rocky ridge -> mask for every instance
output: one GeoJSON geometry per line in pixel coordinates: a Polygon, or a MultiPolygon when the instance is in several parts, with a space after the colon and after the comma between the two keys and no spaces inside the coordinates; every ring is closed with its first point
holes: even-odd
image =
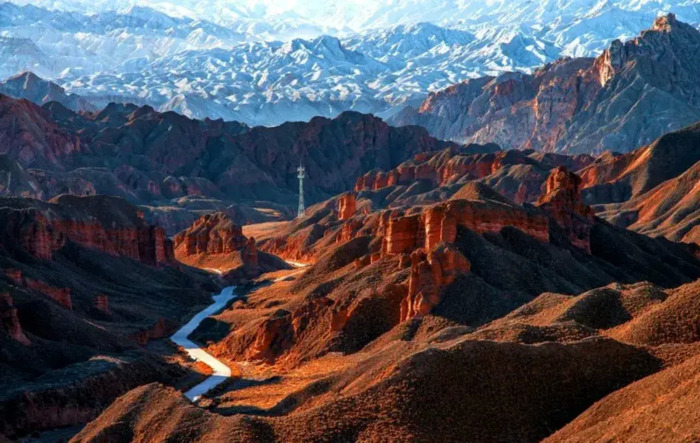
{"type": "Polygon", "coordinates": [[[542,67],[531,75],[516,73],[470,80],[431,94],[418,109],[408,109],[391,120],[397,124],[421,124],[438,138],[475,143],[494,142],[507,149],[533,149],[552,152],[597,154],[607,150],[628,151],[650,142],[668,131],[682,128],[700,120],[700,103],[697,98],[699,86],[693,75],[700,65],[697,49],[700,45],[700,31],[676,19],[674,14],[657,18],[651,28],[625,44],[616,39],[598,58],[562,59],[542,67]],[[632,107],[620,107],[615,104],[623,101],[638,104],[632,107]]]}

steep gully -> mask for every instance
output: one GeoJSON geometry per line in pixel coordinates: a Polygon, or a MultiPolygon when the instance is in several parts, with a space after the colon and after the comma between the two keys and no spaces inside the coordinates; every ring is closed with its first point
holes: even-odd
{"type": "MultiPolygon", "coordinates": [[[[225,288],[218,294],[212,296],[214,303],[210,305],[195,315],[170,338],[174,343],[182,347],[189,356],[196,361],[201,361],[212,369],[212,375],[183,394],[191,401],[196,402],[205,394],[231,377],[231,369],[227,364],[219,360],[201,348],[194,342],[188,339],[189,335],[199,326],[204,319],[219,312],[232,300],[241,296],[233,293],[237,286],[230,286],[225,288]]],[[[277,282],[304,272],[304,269],[278,278],[272,281],[277,282]]],[[[308,265],[290,261],[286,262],[296,268],[302,268],[308,265]]]]}

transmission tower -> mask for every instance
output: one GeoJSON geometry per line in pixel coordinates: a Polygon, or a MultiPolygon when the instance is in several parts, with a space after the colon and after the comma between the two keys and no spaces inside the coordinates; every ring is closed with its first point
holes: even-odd
{"type": "Polygon", "coordinates": [[[297,218],[301,218],[305,215],[304,194],[303,181],[305,177],[305,169],[301,164],[297,169],[298,173],[299,185],[299,194],[298,213],[297,218]]]}

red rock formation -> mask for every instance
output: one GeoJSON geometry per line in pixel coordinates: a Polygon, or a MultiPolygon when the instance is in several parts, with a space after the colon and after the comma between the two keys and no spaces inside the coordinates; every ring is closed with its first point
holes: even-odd
{"type": "Polygon", "coordinates": [[[247,274],[252,276],[259,272],[259,263],[256,243],[253,237],[247,238],[243,235],[241,226],[234,224],[225,213],[219,212],[202,216],[189,228],[179,233],[174,237],[175,255],[179,261],[195,266],[225,270],[231,270],[239,265],[243,265],[247,274]]]}
{"type": "Polygon", "coordinates": [[[144,346],[150,341],[159,339],[170,336],[177,328],[177,325],[163,318],[159,318],[152,326],[133,335],[131,338],[136,341],[139,345],[144,346]]]}
{"type": "Polygon", "coordinates": [[[440,242],[455,242],[458,225],[480,234],[500,232],[504,227],[512,227],[518,229],[542,242],[549,242],[548,221],[544,216],[515,205],[507,205],[492,201],[452,200],[452,201],[428,207],[418,214],[403,215],[399,212],[393,212],[389,220],[383,244],[383,253],[390,255],[410,252],[417,248],[431,249],[440,242]]]}
{"type": "Polygon", "coordinates": [[[0,94],[0,154],[8,154],[11,158],[19,160],[23,167],[50,167],[61,164],[64,157],[82,151],[79,138],[75,137],[60,129],[58,125],[52,121],[48,112],[44,109],[26,100],[17,100],[0,94]]]}
{"type": "Polygon", "coordinates": [[[23,280],[22,275],[22,271],[19,269],[13,268],[9,268],[4,270],[5,275],[8,280],[12,283],[16,285],[22,285],[23,280]]]}
{"type": "Polygon", "coordinates": [[[260,327],[254,341],[247,354],[247,358],[255,360],[259,359],[266,360],[271,360],[285,349],[287,349],[292,342],[293,335],[290,320],[290,314],[285,311],[278,311],[275,315],[265,320],[260,327]]]}
{"type": "Polygon", "coordinates": [[[354,220],[350,220],[343,224],[339,233],[337,241],[339,243],[344,243],[351,240],[355,238],[355,234],[363,227],[363,221],[356,219],[354,220]]]}
{"type": "Polygon", "coordinates": [[[100,294],[95,297],[94,304],[95,309],[105,314],[110,314],[109,305],[109,299],[108,295],[100,294]]]}
{"type": "Polygon", "coordinates": [[[411,267],[408,285],[408,294],[401,304],[400,313],[400,320],[404,321],[417,317],[421,317],[429,313],[441,300],[441,289],[453,282],[458,275],[468,272],[471,268],[471,264],[454,245],[442,243],[433,249],[427,255],[421,248],[411,253],[411,267]]]}
{"type": "Polygon", "coordinates": [[[384,254],[399,254],[412,251],[416,248],[421,246],[425,238],[425,229],[421,214],[417,214],[404,216],[397,212],[393,212],[389,221],[386,234],[384,241],[383,250],[384,254]]]}
{"type": "Polygon", "coordinates": [[[226,214],[218,212],[219,213],[208,214],[201,217],[188,229],[177,234],[174,238],[174,242],[176,254],[180,256],[185,256],[197,254],[226,254],[235,252],[246,246],[247,240],[243,235],[241,227],[233,223],[226,214]]]}
{"type": "Polygon", "coordinates": [[[55,252],[70,242],[89,248],[97,249],[109,254],[127,257],[149,264],[168,263],[172,258],[172,246],[166,238],[163,228],[149,225],[139,216],[137,209],[122,199],[105,196],[81,197],[64,195],[48,203],[30,200],[15,208],[10,204],[4,208],[2,221],[7,236],[4,242],[9,243],[18,241],[25,250],[39,259],[50,260],[55,252]]]}
{"type": "Polygon", "coordinates": [[[251,236],[247,241],[245,246],[243,250],[242,256],[244,265],[252,271],[256,271],[259,267],[258,256],[257,252],[255,239],[251,236]]]}
{"type": "Polygon", "coordinates": [[[338,202],[338,220],[345,220],[351,217],[355,214],[356,210],[356,193],[349,192],[344,194],[339,197],[338,202]]]}
{"type": "Polygon", "coordinates": [[[25,283],[28,288],[35,290],[51,298],[67,309],[72,310],[71,289],[69,288],[55,288],[42,281],[34,280],[30,278],[26,278],[25,283]]]}
{"type": "MultiPolygon", "coordinates": [[[[246,359],[259,359],[271,361],[283,354],[304,332],[313,322],[317,322],[327,314],[331,316],[333,301],[326,297],[322,297],[304,304],[291,313],[284,310],[279,310],[260,324],[257,330],[253,344],[246,352],[246,359]]],[[[342,314],[335,314],[336,327],[345,321],[342,314]]]]}
{"type": "Polygon", "coordinates": [[[29,345],[31,343],[24,333],[20,324],[17,314],[17,309],[14,307],[12,297],[7,293],[0,293],[0,319],[4,328],[13,339],[25,345],[29,345]]]}
{"type": "Polygon", "coordinates": [[[553,170],[546,183],[545,191],[536,204],[556,220],[559,225],[566,231],[572,244],[590,253],[590,226],[594,219],[593,210],[582,202],[580,188],[582,178],[563,167],[559,167],[553,170]]]}
{"type": "Polygon", "coordinates": [[[358,192],[375,190],[394,186],[396,191],[386,196],[383,204],[397,206],[405,199],[409,205],[415,197],[415,191],[407,191],[414,184],[420,180],[423,197],[436,202],[435,197],[425,197],[429,190],[467,181],[480,181],[494,186],[497,192],[516,203],[535,202],[540,194],[540,188],[552,167],[563,165],[576,169],[588,166],[595,158],[586,155],[571,157],[563,155],[516,151],[478,152],[477,148],[486,148],[473,144],[472,147],[448,149],[434,153],[427,153],[405,162],[390,172],[371,171],[357,179],[354,190],[358,192]],[[380,178],[386,175],[396,179],[387,181],[380,178]],[[396,188],[403,185],[404,189],[396,188]]]}

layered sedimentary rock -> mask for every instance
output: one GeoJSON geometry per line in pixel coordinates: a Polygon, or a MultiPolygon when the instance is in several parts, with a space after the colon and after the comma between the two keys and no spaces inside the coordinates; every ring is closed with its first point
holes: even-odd
{"type": "Polygon", "coordinates": [[[256,277],[263,273],[281,269],[285,269],[289,267],[284,261],[271,254],[259,251],[254,236],[247,237],[243,234],[241,226],[237,225],[224,213],[214,213],[202,216],[189,228],[177,234],[174,239],[176,258],[182,263],[208,270],[215,270],[223,274],[224,279],[234,284],[256,277]]]}
{"type": "Polygon", "coordinates": [[[194,311],[210,303],[210,294],[220,286],[201,273],[182,266],[169,266],[172,247],[162,231],[144,221],[136,208],[122,199],[104,196],[76,197],[68,196],[47,202],[20,198],[0,198],[0,311],[0,434],[14,441],[31,433],[60,427],[81,425],[96,415],[117,396],[137,385],[158,379],[166,380],[185,375],[176,367],[164,365],[160,358],[150,358],[151,351],[138,346],[169,333],[194,311]],[[135,360],[151,360],[124,372],[122,363],[135,360]]]}
{"type": "Polygon", "coordinates": [[[161,220],[176,232],[207,210],[224,210],[241,201],[265,201],[265,211],[241,206],[242,217],[257,221],[285,218],[285,210],[296,203],[297,193],[296,169],[301,161],[307,169],[307,201],[320,201],[350,189],[358,176],[373,168],[390,169],[417,153],[442,149],[454,144],[433,139],[424,128],[394,128],[374,116],[351,112],[344,113],[333,119],[315,118],[308,122],[289,123],[273,128],[249,128],[241,123],[212,120],[194,120],[172,112],[160,113],[150,107],[125,104],[111,104],[98,112],[78,114],[55,101],[40,107],[29,102],[3,96],[0,105],[0,130],[0,155],[14,172],[10,191],[48,199],[63,193],[82,195],[102,194],[119,196],[133,203],[157,208],[145,212],[150,221],[161,220]],[[180,223],[178,214],[184,211],[197,215],[180,223]],[[157,211],[166,199],[170,201],[169,210],[157,211]]]}
{"type": "Polygon", "coordinates": [[[590,232],[594,217],[592,209],[581,201],[581,177],[563,167],[559,167],[553,170],[546,183],[544,193],[538,201],[536,205],[546,211],[566,232],[573,245],[590,252],[590,232]]]}
{"type": "Polygon", "coordinates": [[[258,270],[259,266],[258,254],[255,239],[251,237],[247,239],[242,255],[243,263],[249,268],[253,270],[258,270]]]}
{"type": "Polygon", "coordinates": [[[24,281],[27,288],[37,291],[49,297],[68,310],[72,309],[71,288],[55,288],[44,282],[27,278],[24,281]]]}
{"type": "Polygon", "coordinates": [[[595,159],[589,155],[569,156],[553,154],[545,154],[533,151],[501,151],[497,149],[486,149],[481,145],[471,145],[461,148],[452,148],[434,153],[422,153],[387,172],[379,171],[371,171],[357,179],[354,190],[363,196],[382,206],[398,206],[441,201],[454,194],[458,185],[474,181],[491,186],[501,194],[516,203],[533,202],[539,197],[541,187],[553,167],[564,166],[575,171],[591,164],[595,159]],[[381,200],[374,197],[381,195],[381,200]]]}
{"type": "Polygon", "coordinates": [[[408,109],[393,119],[396,124],[418,124],[427,128],[435,137],[463,142],[494,142],[507,149],[536,149],[550,152],[599,153],[608,150],[628,151],[651,141],[670,130],[679,129],[700,120],[700,83],[694,73],[700,69],[700,57],[696,49],[700,43],[700,32],[692,26],[679,22],[673,14],[656,18],[652,28],[624,44],[616,39],[597,59],[584,58],[562,59],[538,69],[532,74],[510,73],[499,76],[472,79],[431,94],[417,110],[408,109]],[[621,102],[637,104],[633,106],[618,106],[621,102]]]}
{"type": "Polygon", "coordinates": [[[693,243],[700,243],[700,215],[697,209],[699,196],[696,184],[700,173],[700,152],[697,148],[700,143],[700,124],[694,124],[682,130],[667,134],[650,144],[624,155],[605,154],[599,160],[580,171],[584,187],[582,194],[584,202],[595,205],[599,216],[619,226],[654,236],[664,236],[672,240],[693,243]]]}
{"type": "Polygon", "coordinates": [[[521,231],[542,242],[549,242],[549,226],[547,216],[515,205],[493,201],[453,200],[448,202],[428,207],[419,213],[405,215],[398,211],[393,211],[389,217],[381,252],[387,255],[409,253],[418,247],[429,251],[440,242],[453,243],[456,239],[458,225],[479,234],[500,232],[504,227],[512,227],[521,231]]]}
{"type": "Polygon", "coordinates": [[[109,315],[110,311],[109,310],[109,299],[108,295],[100,294],[95,297],[94,304],[94,308],[99,311],[105,314],[109,315]]]}
{"type": "Polygon", "coordinates": [[[0,94],[0,154],[7,154],[9,159],[17,161],[23,168],[54,168],[62,164],[70,154],[79,153],[84,149],[81,145],[80,138],[62,129],[51,117],[50,113],[26,100],[17,100],[0,94]]]}
{"type": "Polygon", "coordinates": [[[227,254],[236,252],[245,247],[247,243],[247,239],[243,235],[241,226],[235,225],[226,214],[222,213],[206,214],[201,217],[190,227],[186,230],[179,233],[174,237],[174,246],[178,257],[200,254],[227,254]]]}
{"type": "Polygon", "coordinates": [[[681,130],[665,134],[649,144],[626,154],[605,153],[595,162],[578,171],[582,179],[583,197],[586,203],[594,204],[620,203],[645,193],[665,182],[678,176],[700,161],[700,150],[696,149],[700,142],[700,124],[693,124],[681,130]]]}
{"type": "Polygon", "coordinates": [[[339,197],[338,202],[338,216],[339,220],[345,220],[351,217],[355,214],[356,210],[356,194],[351,192],[343,194],[339,197]]]}
{"type": "Polygon", "coordinates": [[[661,184],[645,193],[639,195],[619,205],[611,205],[603,210],[600,215],[621,226],[652,236],[662,235],[672,240],[700,245],[700,188],[697,184],[700,180],[700,161],[682,174],[661,184]]]}
{"type": "Polygon", "coordinates": [[[400,319],[404,321],[426,315],[441,301],[441,289],[453,283],[458,275],[466,273],[470,270],[470,263],[458,249],[453,245],[443,243],[430,250],[427,254],[420,248],[411,254],[410,275],[408,283],[408,294],[401,304],[400,319]]]}
{"type": "Polygon", "coordinates": [[[49,202],[30,200],[5,199],[2,214],[3,235],[2,242],[8,250],[12,250],[14,242],[19,242],[24,249],[39,259],[50,260],[55,252],[70,242],[89,248],[96,249],[109,254],[127,257],[152,265],[172,262],[173,255],[171,242],[167,239],[162,228],[149,225],[135,208],[122,199],[105,196],[84,197],[62,196],[49,202]]]}

